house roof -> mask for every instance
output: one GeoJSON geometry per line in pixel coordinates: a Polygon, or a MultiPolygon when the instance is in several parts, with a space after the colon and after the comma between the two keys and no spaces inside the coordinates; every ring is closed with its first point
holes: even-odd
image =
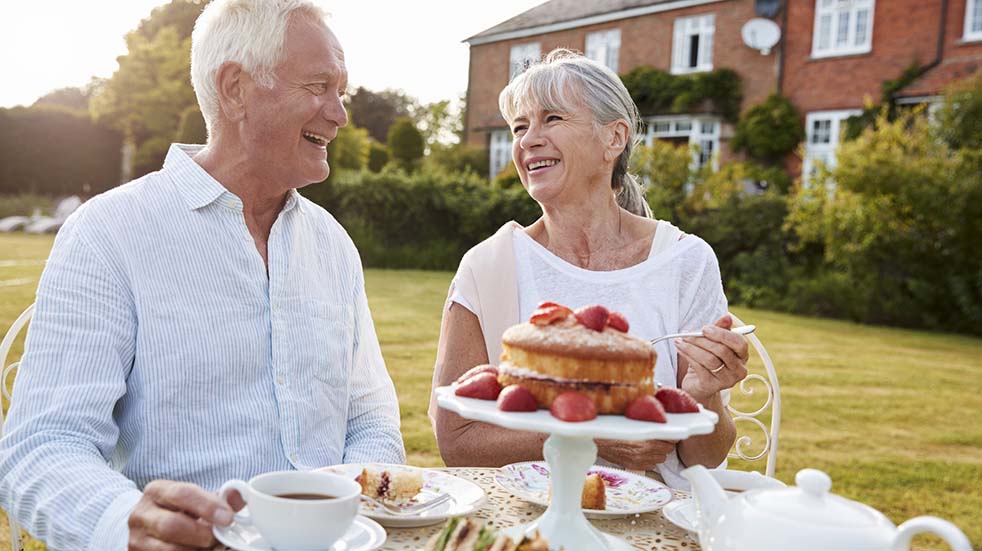
{"type": "Polygon", "coordinates": [[[684,7],[720,1],[721,0],[550,0],[466,39],[470,44],[483,43],[584,25],[684,7]],[[535,31],[526,33],[521,31],[535,31]]]}
{"type": "Polygon", "coordinates": [[[896,93],[896,97],[902,98],[932,96],[939,95],[945,87],[953,82],[966,78],[982,71],[982,58],[976,57],[951,58],[943,60],[939,65],[933,68],[912,83],[896,93]]]}

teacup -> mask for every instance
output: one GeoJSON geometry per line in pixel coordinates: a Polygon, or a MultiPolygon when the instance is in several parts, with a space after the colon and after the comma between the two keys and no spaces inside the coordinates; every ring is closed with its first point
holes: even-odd
{"type": "Polygon", "coordinates": [[[253,523],[269,545],[278,550],[301,551],[325,550],[342,537],[354,521],[359,508],[361,488],[354,480],[331,473],[308,471],[277,471],[259,475],[246,482],[239,480],[231,480],[222,485],[219,494],[224,500],[232,489],[237,490],[248,506],[249,516],[236,515],[236,522],[244,524],[253,523]]]}

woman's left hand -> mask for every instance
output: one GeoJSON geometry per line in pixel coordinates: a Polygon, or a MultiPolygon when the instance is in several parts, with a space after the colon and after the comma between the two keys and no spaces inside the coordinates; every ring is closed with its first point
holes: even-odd
{"type": "Polygon", "coordinates": [[[749,358],[749,350],[747,342],[744,337],[730,331],[734,322],[731,316],[725,314],[713,326],[707,326],[702,329],[703,336],[675,340],[677,350],[689,363],[680,387],[702,403],[722,390],[730,388],[745,378],[747,374],[746,364],[749,358]]]}

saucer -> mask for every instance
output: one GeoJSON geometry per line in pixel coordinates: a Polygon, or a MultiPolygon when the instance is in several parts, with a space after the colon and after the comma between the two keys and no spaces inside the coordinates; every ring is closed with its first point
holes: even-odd
{"type": "MultiPolygon", "coordinates": [[[[384,529],[376,522],[359,514],[344,535],[330,547],[323,551],[372,551],[380,548],[386,540],[387,535],[384,529]]],[[[255,526],[235,523],[226,527],[213,526],[213,533],[220,542],[230,548],[239,551],[274,551],[255,526]]],[[[240,515],[245,512],[247,508],[240,511],[240,515]]]]}
{"type": "Polygon", "coordinates": [[[680,500],[667,504],[662,510],[663,516],[670,522],[676,526],[688,532],[693,533],[696,531],[697,513],[695,503],[692,499],[687,500],[680,500]]]}

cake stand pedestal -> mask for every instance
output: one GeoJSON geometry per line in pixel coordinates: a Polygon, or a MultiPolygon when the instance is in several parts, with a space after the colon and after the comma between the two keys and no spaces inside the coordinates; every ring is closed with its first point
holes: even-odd
{"type": "Polygon", "coordinates": [[[543,446],[543,455],[549,467],[552,488],[550,502],[542,516],[526,525],[505,531],[514,538],[524,535],[532,536],[537,530],[553,549],[563,548],[567,551],[628,551],[633,548],[624,540],[601,532],[588,522],[581,509],[581,497],[586,474],[597,458],[597,448],[592,439],[647,440],[654,439],[681,440],[693,435],[712,433],[718,417],[714,412],[700,408],[700,412],[687,414],[667,414],[667,423],[653,423],[633,420],[617,415],[602,415],[591,421],[576,423],[565,422],[555,418],[547,411],[525,412],[503,412],[498,409],[496,402],[455,396],[453,387],[440,387],[435,390],[439,406],[455,412],[465,418],[495,424],[506,428],[551,434],[543,446]]]}

